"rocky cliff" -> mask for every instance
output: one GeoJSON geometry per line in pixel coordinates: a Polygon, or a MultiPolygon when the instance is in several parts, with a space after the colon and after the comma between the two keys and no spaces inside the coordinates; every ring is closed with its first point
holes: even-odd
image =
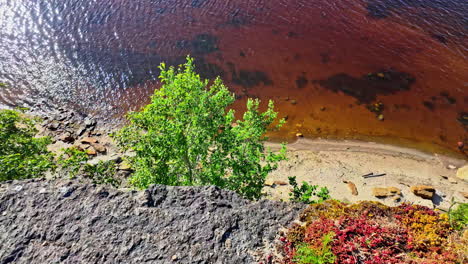
{"type": "Polygon", "coordinates": [[[256,257],[275,237],[279,229],[289,223],[296,217],[303,206],[265,200],[253,202],[240,198],[237,194],[214,187],[180,187],[154,186],[146,191],[125,191],[99,186],[71,181],[49,181],[37,179],[17,182],[7,182],[0,185],[0,263],[257,263],[256,257]]]}

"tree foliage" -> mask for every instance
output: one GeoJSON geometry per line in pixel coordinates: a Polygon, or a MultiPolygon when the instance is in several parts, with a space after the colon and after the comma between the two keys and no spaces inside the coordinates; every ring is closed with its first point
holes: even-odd
{"type": "MultiPolygon", "coordinates": [[[[277,162],[285,158],[285,145],[278,154],[266,150],[262,142],[267,139],[264,135],[278,116],[271,100],[265,112],[259,112],[260,100],[248,99],[247,108],[242,120],[235,120],[235,112],[227,109],[236,99],[218,77],[209,87],[209,80],[202,80],[194,70],[193,60],[187,56],[187,62],[176,69],[172,67],[167,68],[164,63],[160,65],[161,73],[160,78],[163,84],[162,89],[156,90],[151,99],[151,103],[138,112],[133,112],[128,115],[129,123],[115,135],[118,143],[126,149],[132,149],[136,155],[129,160],[135,171],[131,179],[132,184],[140,188],[145,188],[152,184],[181,185],[215,185],[236,191],[248,198],[259,198],[266,175],[277,167],[277,162]]],[[[285,122],[281,119],[275,127],[279,128],[285,122]]]]}
{"type": "Polygon", "coordinates": [[[37,177],[41,177],[47,170],[54,167],[53,162],[53,155],[47,149],[47,145],[51,143],[50,138],[44,137],[39,138],[35,137],[37,131],[34,125],[36,120],[25,117],[19,112],[12,110],[0,110],[0,181],[19,179],[25,179],[37,177]]]}

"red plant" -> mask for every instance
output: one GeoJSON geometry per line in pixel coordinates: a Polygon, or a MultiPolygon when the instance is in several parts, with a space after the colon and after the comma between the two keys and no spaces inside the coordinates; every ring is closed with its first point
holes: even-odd
{"type": "Polygon", "coordinates": [[[296,225],[291,229],[292,234],[282,238],[282,249],[284,254],[283,263],[293,264],[297,247],[305,243],[312,248],[320,248],[323,235],[333,233],[333,240],[330,245],[333,253],[336,257],[336,264],[355,264],[359,263],[372,264],[416,263],[421,264],[456,263],[458,256],[449,249],[447,237],[452,231],[444,215],[438,213],[426,207],[404,204],[398,207],[387,207],[383,205],[374,203],[364,203],[353,205],[343,209],[344,204],[339,204],[335,202],[324,206],[315,206],[318,210],[314,212],[314,207],[307,208],[307,221],[304,227],[296,225]],[[332,210],[339,210],[336,212],[342,212],[340,216],[332,210]]]}

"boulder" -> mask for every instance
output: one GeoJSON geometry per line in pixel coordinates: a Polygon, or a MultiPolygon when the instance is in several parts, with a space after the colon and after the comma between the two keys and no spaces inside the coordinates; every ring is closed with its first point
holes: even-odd
{"type": "Polygon", "coordinates": [[[466,165],[458,169],[456,174],[457,178],[468,181],[468,165],[466,165]]]}
{"type": "Polygon", "coordinates": [[[415,194],[415,195],[424,199],[432,199],[435,193],[435,188],[431,186],[425,185],[417,185],[419,186],[414,186],[410,187],[411,192],[415,194]]]}

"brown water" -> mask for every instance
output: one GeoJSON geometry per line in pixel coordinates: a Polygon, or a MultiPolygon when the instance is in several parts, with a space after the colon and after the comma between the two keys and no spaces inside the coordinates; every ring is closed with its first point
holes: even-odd
{"type": "Polygon", "coordinates": [[[8,87],[1,87],[0,100],[4,106],[26,105],[49,109],[62,105],[108,119],[119,116],[148,102],[148,96],[158,87],[156,66],[162,61],[172,64],[182,63],[185,55],[192,54],[203,76],[211,78],[219,74],[239,97],[236,108],[241,109],[246,97],[276,100],[276,109],[289,121],[282,131],[272,134],[276,139],[291,139],[298,131],[309,137],[328,137],[370,139],[413,146],[436,152],[455,151],[458,140],[468,144],[468,2],[464,0],[253,0],[141,0],[0,0],[0,82],[6,83],[8,87]]]}

